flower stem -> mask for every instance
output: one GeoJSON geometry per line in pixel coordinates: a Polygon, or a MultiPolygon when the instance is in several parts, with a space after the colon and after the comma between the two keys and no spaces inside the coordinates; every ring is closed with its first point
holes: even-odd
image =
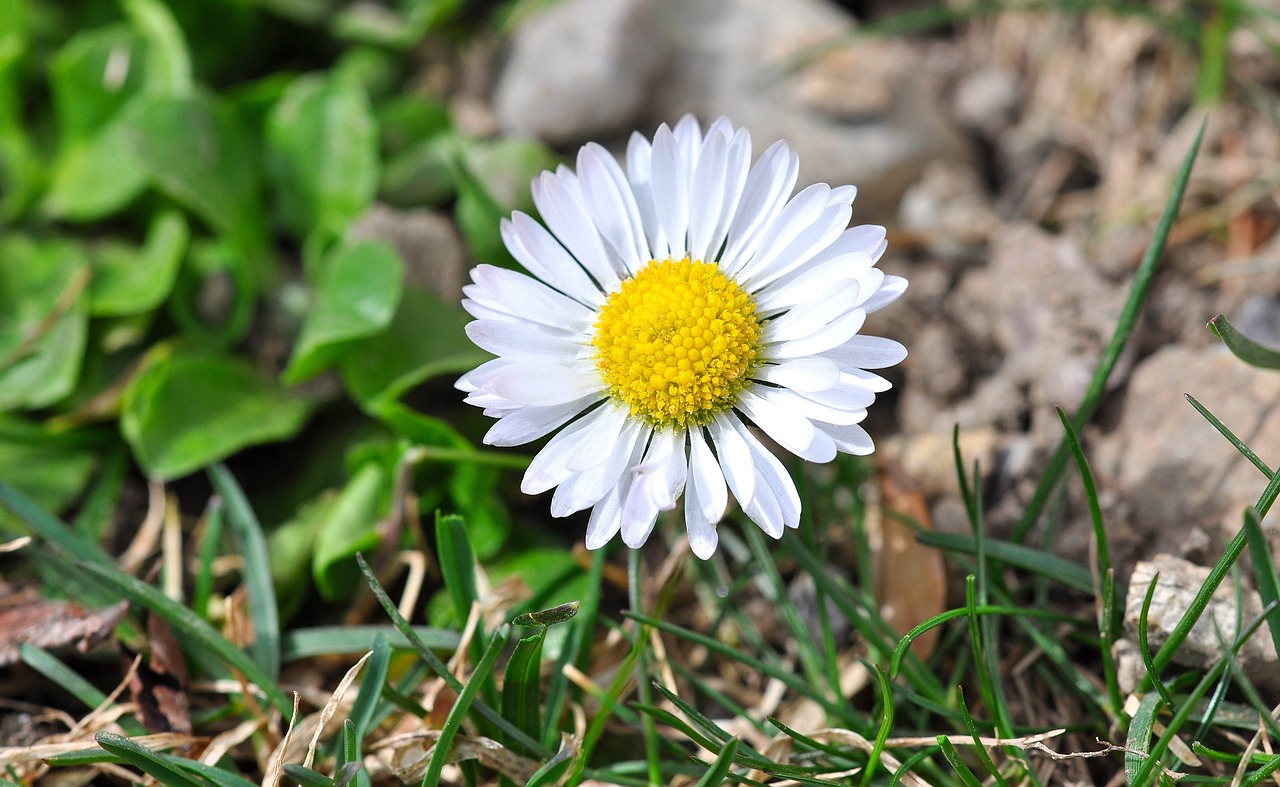
{"type": "MultiPolygon", "coordinates": [[[[636,686],[639,702],[646,705],[651,704],[651,689],[648,678],[649,668],[647,641],[650,634],[650,626],[641,624],[637,630],[634,648],[639,648],[639,657],[636,661],[636,686]]],[[[649,782],[652,787],[661,787],[662,783],[656,724],[652,716],[643,713],[641,717],[643,728],[645,749],[648,768],[649,782]]],[[[628,595],[630,609],[644,615],[643,595],[641,585],[641,553],[639,549],[628,549],[628,595]]]]}

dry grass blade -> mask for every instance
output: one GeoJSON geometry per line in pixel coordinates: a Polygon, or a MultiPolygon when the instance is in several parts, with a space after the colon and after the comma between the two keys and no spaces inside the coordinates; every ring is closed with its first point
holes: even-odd
{"type": "Polygon", "coordinates": [[[347,690],[353,682],[366,661],[374,654],[370,651],[348,670],[322,710],[314,733],[312,737],[303,763],[304,767],[310,768],[314,762],[316,751],[325,728],[336,712],[347,690]]]}
{"type": "MultiPolygon", "coordinates": [[[[9,766],[42,761],[57,756],[97,748],[96,744],[90,739],[38,744],[27,746],[6,747],[0,748],[0,766],[9,766]]],[[[134,742],[153,750],[168,750],[198,743],[205,739],[196,736],[174,733],[159,733],[133,738],[134,742]]]]}
{"type": "Polygon", "coordinates": [[[284,760],[287,750],[291,742],[298,718],[300,695],[294,691],[293,698],[293,708],[288,729],[278,745],[271,759],[271,766],[267,769],[262,782],[262,787],[276,787],[283,772],[284,760]]]}
{"type": "MultiPolygon", "coordinates": [[[[440,730],[426,730],[397,735],[384,739],[371,749],[377,756],[376,761],[385,766],[388,772],[404,783],[421,782],[428,768],[433,750],[440,737],[440,730]]],[[[452,742],[447,761],[451,764],[466,760],[474,760],[518,782],[527,782],[540,767],[538,762],[511,751],[498,742],[486,737],[459,735],[452,742]]]]}

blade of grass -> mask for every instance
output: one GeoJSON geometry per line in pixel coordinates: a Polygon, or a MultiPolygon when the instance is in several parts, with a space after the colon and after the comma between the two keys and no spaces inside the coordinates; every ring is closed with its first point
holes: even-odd
{"type": "Polygon", "coordinates": [[[895,710],[891,684],[882,669],[877,665],[871,665],[879,682],[882,711],[882,716],[880,725],[860,781],[860,787],[867,787],[879,765],[886,741],[893,724],[895,710]]]}
{"type": "Polygon", "coordinates": [[[1148,693],[1142,699],[1130,722],[1126,741],[1125,768],[1128,785],[1136,784],[1135,780],[1149,754],[1156,713],[1162,700],[1159,694],[1148,693]]]}
{"type": "Polygon", "coordinates": [[[1176,709],[1172,697],[1160,676],[1160,672],[1156,667],[1152,657],[1148,642],[1148,618],[1150,606],[1158,585],[1160,574],[1156,573],[1153,577],[1148,587],[1140,610],[1138,639],[1141,657],[1146,670],[1165,707],[1172,712],[1176,709]]]}
{"type": "MultiPolygon", "coordinates": [[[[648,642],[650,632],[647,626],[640,624],[633,647],[638,651],[638,658],[635,663],[636,674],[636,692],[639,703],[646,705],[650,703],[650,682],[648,676],[649,668],[648,661],[649,657],[648,642]]],[[[656,787],[662,783],[661,764],[656,726],[652,717],[647,714],[641,717],[641,726],[650,784],[656,787]]],[[[641,585],[641,550],[631,549],[627,551],[628,557],[628,601],[631,609],[643,613],[645,610],[641,585]]]]}
{"type": "Polygon", "coordinates": [[[197,647],[238,671],[250,682],[262,689],[269,701],[287,716],[291,713],[293,705],[271,676],[265,672],[259,664],[223,637],[205,621],[192,611],[170,599],[157,589],[125,574],[113,566],[105,566],[89,563],[80,563],[80,569],[105,586],[165,619],[171,626],[190,640],[188,647],[197,647]]]}
{"type": "Polygon", "coordinates": [[[1223,314],[1218,314],[1208,325],[1209,329],[1220,338],[1232,354],[1247,364],[1256,368],[1275,370],[1280,368],[1280,351],[1261,345],[1238,331],[1223,314]]]}
{"type": "Polygon", "coordinates": [[[330,778],[310,768],[297,764],[285,764],[283,768],[285,775],[303,787],[333,787],[334,781],[330,778]]]}
{"type": "Polygon", "coordinates": [[[243,579],[249,595],[249,604],[255,635],[247,650],[266,675],[274,679],[278,678],[280,666],[280,626],[279,613],[270,566],[270,557],[262,529],[242,490],[230,472],[221,464],[215,464],[207,470],[214,487],[226,504],[226,523],[239,545],[244,565],[243,579]]]}
{"type": "Polygon", "coordinates": [[[957,704],[963,716],[966,728],[975,745],[976,750],[983,764],[1000,787],[1007,787],[1007,782],[996,766],[987,748],[982,742],[982,737],[968,709],[964,698],[963,687],[957,685],[957,704]]]}
{"type": "Polygon", "coordinates": [[[571,746],[564,746],[549,760],[545,763],[534,773],[526,784],[526,787],[550,787],[558,782],[559,778],[566,772],[571,763],[574,752],[571,746]]]}
{"type": "Polygon", "coordinates": [[[902,662],[907,656],[909,647],[914,640],[926,631],[955,619],[967,617],[972,614],[981,615],[1004,615],[1012,617],[1018,616],[1058,621],[1068,621],[1075,622],[1076,619],[1069,615],[1052,611],[1012,606],[982,606],[971,609],[967,607],[949,610],[934,616],[919,624],[902,637],[891,658],[889,674],[891,678],[896,677],[902,662]]]}
{"type": "MultiPolygon", "coordinates": [[[[1245,510],[1244,528],[1254,570],[1255,584],[1263,605],[1274,605],[1280,598],[1280,580],[1270,547],[1262,530],[1260,522],[1255,511],[1251,508],[1245,510]]],[[[1280,653],[1280,615],[1273,613],[1266,619],[1276,653],[1280,653]]]]}
{"type": "MultiPolygon", "coordinates": [[[[987,538],[984,545],[987,559],[1024,569],[1038,576],[1047,578],[1084,593],[1094,593],[1094,587],[1091,575],[1087,568],[1051,553],[1011,542],[987,538]]],[[[917,539],[920,543],[960,554],[977,555],[977,542],[972,535],[942,533],[925,531],[917,533],[917,539]]]]}
{"type": "MultiPolygon", "coordinates": [[[[1179,210],[1205,130],[1205,121],[1202,121],[1194,141],[1184,159],[1151,241],[1143,255],[1113,334],[1101,358],[1075,416],[1070,420],[1078,431],[1091,421],[1101,403],[1107,382],[1132,334],[1140,310],[1144,302],[1179,210]]],[[[1011,542],[1022,543],[1038,520],[1050,497],[1056,490],[1069,455],[1065,438],[1059,444],[1011,536],[1011,542]]]]}
{"type": "Polygon", "coordinates": [[[208,606],[212,593],[214,583],[213,564],[219,550],[224,522],[224,506],[220,497],[213,497],[206,508],[204,520],[204,539],[200,545],[199,568],[194,580],[191,608],[203,618],[209,619],[208,606]]]}
{"type": "Polygon", "coordinates": [[[541,658],[547,630],[546,626],[538,628],[535,634],[519,640],[506,666],[502,690],[502,714],[531,737],[536,738],[542,734],[540,694],[541,684],[541,658]]]}
{"type": "Polygon", "coordinates": [[[352,762],[361,762],[360,744],[368,734],[389,673],[391,654],[391,647],[386,637],[379,633],[374,638],[371,657],[365,666],[363,678],[356,698],[353,704],[348,720],[353,726],[352,732],[356,745],[356,751],[348,760],[352,762]]]}
{"type": "Polygon", "coordinates": [[[442,771],[448,759],[449,750],[484,683],[491,676],[497,661],[507,641],[507,630],[505,626],[491,638],[488,647],[455,701],[440,732],[440,736],[434,748],[422,783],[424,787],[435,787],[440,784],[442,771]]]}
{"type": "Polygon", "coordinates": [[[94,736],[97,743],[104,749],[118,756],[125,761],[158,780],[167,787],[205,787],[200,781],[196,781],[180,770],[172,766],[150,750],[122,736],[108,732],[99,732],[94,736]]]}
{"type": "Polygon", "coordinates": [[[956,748],[945,735],[939,735],[936,739],[945,757],[966,787],[982,787],[981,783],[961,758],[956,748]]]}
{"type": "Polygon", "coordinates": [[[720,751],[716,759],[711,765],[704,776],[696,783],[695,787],[717,787],[723,783],[732,767],[734,759],[739,743],[736,738],[726,743],[720,751]]]}
{"type": "MultiPolygon", "coordinates": [[[[373,649],[376,638],[384,637],[393,650],[414,649],[414,645],[396,627],[379,625],[355,625],[351,626],[328,626],[288,630],[282,637],[281,644],[282,659],[287,662],[321,655],[362,654],[373,649]]],[[[460,642],[457,631],[415,625],[412,629],[417,639],[432,649],[454,650],[460,642]]]]}
{"type": "Polygon", "coordinates": [[[1268,465],[1264,462],[1227,427],[1196,399],[1191,394],[1184,394],[1184,398],[1221,434],[1268,479],[1272,478],[1273,472],[1268,465]]]}
{"type": "MultiPolygon", "coordinates": [[[[357,553],[356,558],[360,569],[376,598],[395,626],[413,647],[424,662],[457,693],[461,693],[464,687],[403,616],[374,575],[363,555],[357,553]]],[[[512,739],[516,740],[540,757],[549,757],[551,753],[540,744],[501,716],[497,711],[478,700],[475,704],[475,711],[512,739]]]]}

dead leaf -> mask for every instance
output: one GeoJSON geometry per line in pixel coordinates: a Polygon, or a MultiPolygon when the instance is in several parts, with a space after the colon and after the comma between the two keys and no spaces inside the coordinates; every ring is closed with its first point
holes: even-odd
{"type": "MultiPolygon", "coordinates": [[[[911,522],[932,531],[930,512],[924,496],[895,461],[883,459],[880,463],[879,484],[881,496],[881,516],[867,518],[873,554],[874,594],[883,619],[900,633],[904,633],[920,623],[945,611],[946,575],[942,555],[936,548],[924,546],[917,541],[911,522]]],[[[923,660],[933,653],[939,633],[937,629],[931,629],[915,639],[910,649],[923,660]]]]}
{"type": "MultiPolygon", "coordinates": [[[[424,730],[398,735],[381,741],[373,749],[378,761],[398,779],[405,783],[421,782],[440,734],[439,730],[424,730]]],[[[465,760],[476,760],[482,765],[522,783],[528,781],[540,766],[538,762],[513,752],[494,740],[481,736],[458,735],[452,742],[447,761],[453,763],[465,760]]]]}
{"type": "Polygon", "coordinates": [[[0,667],[15,662],[19,659],[19,645],[27,643],[43,648],[56,648],[74,644],[79,651],[85,652],[110,636],[127,611],[129,602],[122,601],[109,607],[91,612],[72,602],[40,600],[0,607],[0,667]]]}
{"type": "MultiPolygon", "coordinates": [[[[157,615],[147,614],[146,625],[151,651],[150,658],[140,663],[130,679],[129,687],[145,726],[153,732],[170,732],[188,734],[192,732],[188,686],[188,675],[185,661],[169,624],[157,615]]],[[[135,656],[129,649],[121,647],[131,661],[135,656]]]]}

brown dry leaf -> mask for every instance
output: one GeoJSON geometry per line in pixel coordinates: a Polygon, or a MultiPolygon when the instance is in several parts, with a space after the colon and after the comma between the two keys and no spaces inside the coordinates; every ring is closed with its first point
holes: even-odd
{"type": "MultiPolygon", "coordinates": [[[[946,575],[942,555],[937,549],[920,544],[915,537],[915,530],[902,517],[918,523],[927,530],[932,530],[930,512],[924,497],[897,463],[883,458],[879,465],[879,485],[881,496],[881,517],[868,517],[868,529],[873,552],[874,592],[882,616],[897,632],[904,633],[920,623],[945,611],[946,575]]],[[[934,629],[924,633],[912,643],[911,650],[923,660],[932,654],[939,632],[934,629]]]]}
{"type": "MultiPolygon", "coordinates": [[[[130,677],[129,688],[145,726],[153,732],[171,732],[188,734],[192,732],[188,686],[188,674],[185,662],[170,625],[156,614],[146,614],[146,625],[151,651],[150,658],[140,663],[130,677]]],[[[131,661],[136,656],[127,649],[123,649],[131,661]]]]}
{"type": "Polygon", "coordinates": [[[117,625],[123,618],[128,608],[128,602],[122,601],[109,607],[91,612],[74,603],[57,601],[33,601],[0,607],[0,667],[15,662],[19,659],[19,645],[27,643],[43,648],[55,648],[74,644],[80,652],[85,652],[111,635],[117,625]]]}
{"type": "MultiPolygon", "coordinates": [[[[375,761],[403,783],[420,783],[425,775],[434,747],[440,736],[438,729],[395,735],[380,742],[373,749],[375,761]]],[[[522,783],[528,781],[540,766],[539,762],[510,751],[498,742],[483,736],[458,735],[453,741],[447,759],[450,764],[465,760],[475,760],[484,766],[522,783]]],[[[376,775],[371,767],[370,776],[376,775]]]]}

